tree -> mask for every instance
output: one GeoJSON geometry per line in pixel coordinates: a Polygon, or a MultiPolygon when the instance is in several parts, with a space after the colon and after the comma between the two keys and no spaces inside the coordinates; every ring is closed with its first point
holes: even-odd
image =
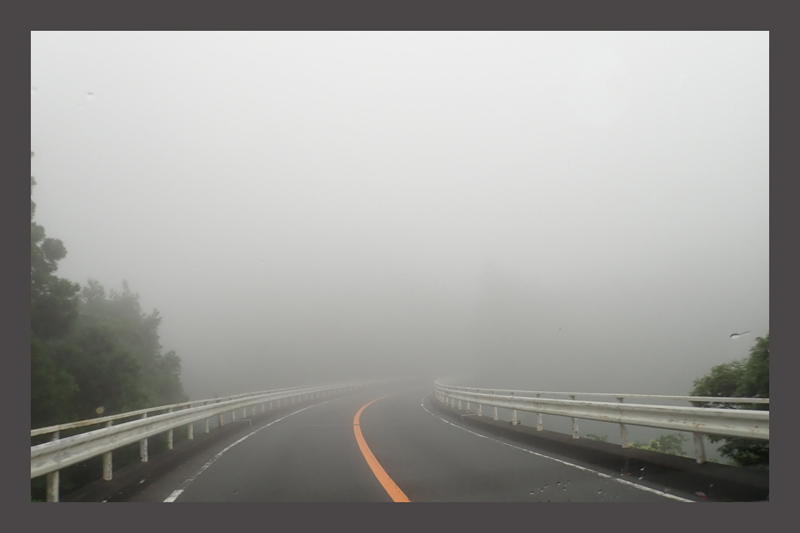
{"type": "Polygon", "coordinates": [[[756,338],[756,344],[750,349],[750,354],[744,365],[741,385],[736,394],[745,397],[758,397],[769,398],[769,332],[765,338],[756,338]]]}
{"type": "MultiPolygon", "coordinates": [[[[77,301],[76,297],[80,286],[67,280],[55,276],[59,261],[65,257],[67,252],[61,240],[46,237],[45,229],[34,221],[36,204],[31,197],[31,318],[32,334],[42,338],[52,339],[64,334],[77,317],[77,301]]],[[[31,196],[36,182],[31,175],[31,196]]]]}
{"type": "MultiPolygon", "coordinates": [[[[693,396],[760,398],[769,398],[769,332],[766,337],[757,339],[747,358],[741,361],[735,361],[713,367],[710,373],[694,381],[693,396]]],[[[750,439],[715,436],[711,435],[708,439],[712,442],[724,441],[718,452],[731,459],[738,465],[765,468],[769,467],[769,442],[750,439]]],[[[769,410],[768,404],[701,402],[691,402],[696,406],[702,407],[769,410]]]]}
{"type": "MultiPolygon", "coordinates": [[[[725,397],[736,397],[739,389],[741,385],[744,368],[744,364],[741,360],[732,362],[712,367],[711,372],[704,377],[694,380],[694,388],[692,392],[692,396],[725,397]]],[[[726,406],[726,403],[712,402],[692,402],[696,406],[721,408],[726,406]]]]}
{"type": "Polygon", "coordinates": [[[80,293],[77,325],[58,354],[58,360],[75,379],[78,386],[73,402],[77,418],[89,418],[100,405],[109,413],[180,402],[186,399],[180,380],[180,359],[173,351],[162,353],[158,332],[161,319],[157,309],[147,315],[141,308],[138,294],[131,291],[125,281],[122,291],[111,290],[107,294],[104,287],[97,280],[90,280],[80,293]]]}
{"type": "Polygon", "coordinates": [[[77,389],[77,385],[73,377],[56,363],[54,355],[63,342],[63,338],[75,324],[78,314],[78,285],[55,275],[59,263],[66,255],[66,249],[60,240],[47,237],[44,228],[34,221],[36,205],[32,198],[35,179],[31,176],[31,393],[31,421],[34,427],[54,423],[70,415],[69,400],[77,389]]]}
{"type": "Polygon", "coordinates": [[[97,408],[102,406],[107,413],[120,412],[153,406],[179,402],[186,399],[180,380],[180,358],[172,351],[163,354],[157,332],[162,320],[157,310],[149,314],[142,311],[138,294],[132,292],[125,281],[121,291],[107,291],[99,282],[91,279],[85,287],[56,276],[58,262],[66,256],[66,248],[60,240],[46,237],[44,228],[34,221],[36,205],[32,197],[35,179],[31,177],[31,426],[38,427],[93,417],[97,408]]]}
{"type": "MultiPolygon", "coordinates": [[[[36,180],[31,177],[31,427],[41,427],[95,417],[100,406],[107,415],[187,400],[180,381],[180,359],[173,351],[162,353],[158,332],[161,319],[157,309],[150,314],[142,312],[138,294],[133,293],[124,281],[122,291],[106,291],[99,282],[92,280],[84,287],[55,275],[60,261],[66,257],[67,249],[60,240],[47,237],[44,228],[34,221],[36,206],[32,196],[36,180]]],[[[87,468],[64,469],[61,474],[61,490],[68,491],[82,485],[98,475],[87,468]]],[[[32,500],[43,498],[45,478],[39,478],[32,483],[32,500]]],[[[115,466],[125,465],[124,451],[121,460],[115,456],[115,466]]]]}

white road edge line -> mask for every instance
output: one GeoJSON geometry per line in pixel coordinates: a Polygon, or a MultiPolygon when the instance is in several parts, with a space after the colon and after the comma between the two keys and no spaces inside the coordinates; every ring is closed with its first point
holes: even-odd
{"type": "Polygon", "coordinates": [[[192,482],[226,452],[235,446],[263,429],[283,420],[291,416],[311,408],[338,400],[341,398],[336,398],[331,400],[308,406],[288,414],[264,425],[239,439],[222,450],[213,457],[207,462],[192,476],[184,481],[180,488],[172,492],[163,502],[168,503],[175,502],[177,498],[181,495],[191,482],[192,482]]]}
{"type": "Polygon", "coordinates": [[[487,438],[501,444],[527,452],[537,456],[555,461],[559,463],[573,467],[583,471],[592,473],[604,478],[648,492],[683,502],[692,503],[697,502],[670,494],[625,480],[575,464],[539,453],[528,449],[510,444],[472,431],[455,424],[431,412],[424,406],[423,402],[426,395],[420,400],[420,406],[429,414],[455,427],[483,438],[487,438]]]}

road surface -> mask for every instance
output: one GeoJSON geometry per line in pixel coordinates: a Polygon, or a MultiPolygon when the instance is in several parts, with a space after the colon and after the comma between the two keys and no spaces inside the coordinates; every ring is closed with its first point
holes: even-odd
{"type": "Polygon", "coordinates": [[[279,413],[254,419],[252,425],[240,422],[242,429],[146,485],[128,501],[173,502],[488,502],[505,501],[528,502],[659,502],[704,501],[700,496],[647,485],[646,475],[620,478],[619,474],[569,457],[543,451],[461,425],[447,418],[430,404],[434,400],[429,384],[377,389],[312,404],[295,406],[279,413]]]}

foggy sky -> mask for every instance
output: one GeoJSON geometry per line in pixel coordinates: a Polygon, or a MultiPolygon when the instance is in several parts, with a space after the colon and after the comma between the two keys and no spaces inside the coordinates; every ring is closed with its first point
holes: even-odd
{"type": "Polygon", "coordinates": [[[114,290],[126,279],[148,312],[156,307],[162,315],[161,343],[182,357],[184,386],[193,397],[242,392],[268,386],[385,375],[460,376],[491,386],[684,395],[711,366],[746,356],[755,339],[769,330],[769,51],[768,32],[296,32],[32,32],[31,142],[37,221],[69,250],[57,274],[83,284],[92,277],[114,290]],[[729,334],[747,330],[753,334],[731,342],[729,334]]]}

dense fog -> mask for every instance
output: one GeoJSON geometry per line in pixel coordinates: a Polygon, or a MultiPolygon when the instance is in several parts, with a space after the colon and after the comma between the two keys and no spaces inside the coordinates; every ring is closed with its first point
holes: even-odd
{"type": "Polygon", "coordinates": [[[694,380],[718,364],[745,357],[756,339],[769,331],[769,37],[767,32],[445,32],[192,32],[33,32],[31,39],[31,144],[37,220],[68,249],[57,274],[84,285],[91,279],[118,290],[125,279],[147,309],[161,312],[160,343],[181,357],[183,387],[193,399],[291,385],[370,377],[457,378],[468,383],[558,391],[688,394],[694,380]]]}

